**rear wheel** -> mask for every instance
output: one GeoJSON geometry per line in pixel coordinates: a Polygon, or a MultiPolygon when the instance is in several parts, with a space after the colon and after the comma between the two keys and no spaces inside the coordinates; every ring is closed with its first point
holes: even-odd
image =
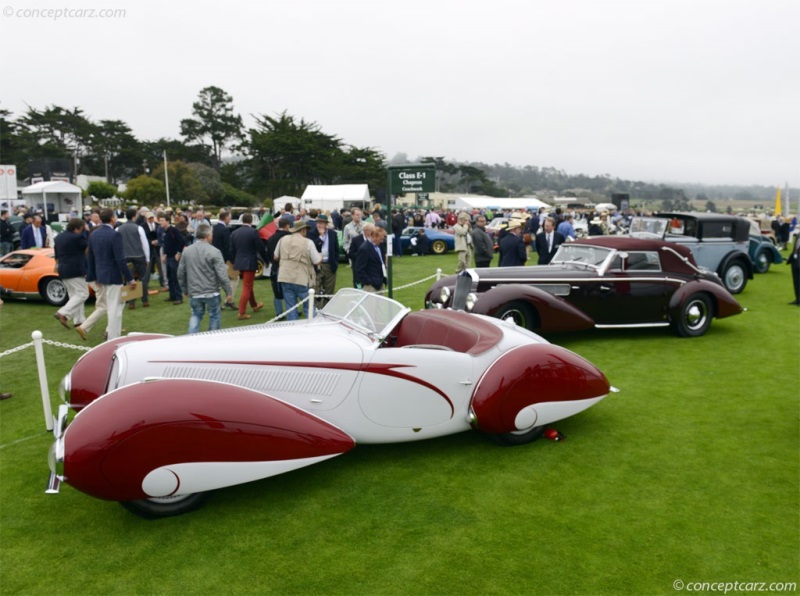
{"type": "Polygon", "coordinates": [[[435,240],[431,245],[431,249],[433,253],[438,254],[445,254],[447,250],[447,243],[443,240],[435,240]]]}
{"type": "Polygon", "coordinates": [[[39,291],[45,301],[54,306],[63,306],[68,301],[68,293],[66,287],[60,278],[51,277],[43,279],[40,283],[39,291]]]}
{"type": "Polygon", "coordinates": [[[518,446],[532,442],[542,437],[545,430],[544,425],[526,430],[512,432],[508,433],[496,434],[491,435],[492,440],[497,444],[501,446],[518,446]]]}
{"type": "Polygon", "coordinates": [[[523,302],[517,301],[513,301],[501,307],[494,315],[497,318],[504,320],[512,320],[517,326],[525,328],[529,330],[534,331],[536,327],[536,314],[533,307],[523,302]]]}
{"type": "Polygon", "coordinates": [[[707,295],[698,293],[691,296],[687,299],[681,307],[679,316],[673,323],[677,334],[683,337],[696,337],[705,334],[710,326],[713,314],[711,302],[707,295]]]}
{"type": "Polygon", "coordinates": [[[736,294],[743,291],[747,282],[747,275],[745,267],[740,261],[736,260],[728,264],[722,274],[722,280],[725,287],[732,294],[736,294]]]}
{"type": "Polygon", "coordinates": [[[756,256],[754,261],[754,265],[756,272],[761,273],[765,273],[769,271],[771,264],[771,260],[766,250],[760,250],[756,256]]]}
{"type": "Polygon", "coordinates": [[[193,511],[201,507],[209,496],[209,492],[201,492],[181,496],[154,498],[120,502],[120,505],[124,508],[140,517],[147,519],[156,519],[180,515],[186,513],[193,511]]]}

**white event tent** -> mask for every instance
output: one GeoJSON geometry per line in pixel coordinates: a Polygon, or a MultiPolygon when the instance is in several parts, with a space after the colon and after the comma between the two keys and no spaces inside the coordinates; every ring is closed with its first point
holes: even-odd
{"type": "Polygon", "coordinates": [[[82,211],[82,188],[63,181],[48,181],[36,183],[22,189],[22,196],[26,205],[29,209],[46,211],[46,218],[47,222],[58,221],[67,221],[73,213],[79,215],[82,211]]]}

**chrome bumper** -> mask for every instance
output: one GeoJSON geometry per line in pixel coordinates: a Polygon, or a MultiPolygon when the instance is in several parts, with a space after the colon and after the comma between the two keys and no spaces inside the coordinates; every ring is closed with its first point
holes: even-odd
{"type": "Polygon", "coordinates": [[[65,479],[64,474],[64,441],[63,436],[66,428],[69,411],[69,407],[66,403],[59,406],[59,407],[53,430],[54,437],[54,441],[48,453],[48,463],[51,470],[46,490],[46,494],[58,494],[61,482],[65,479]]]}

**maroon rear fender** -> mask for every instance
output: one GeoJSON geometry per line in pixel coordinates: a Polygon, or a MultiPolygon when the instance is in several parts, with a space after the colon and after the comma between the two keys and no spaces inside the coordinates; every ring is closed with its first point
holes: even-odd
{"type": "Polygon", "coordinates": [[[257,462],[291,460],[341,454],[355,447],[353,439],[341,430],[309,413],[259,392],[222,383],[194,380],[176,379],[139,383],[116,390],[96,401],[82,411],[67,429],[64,438],[64,473],[68,484],[99,499],[128,500],[146,498],[141,482],[151,470],[171,464],[203,462],[257,462]]]}
{"type": "Polygon", "coordinates": [[[610,385],[604,374],[592,364],[569,350],[552,344],[528,344],[506,352],[490,366],[478,383],[472,397],[472,408],[479,430],[491,433],[504,433],[516,431],[515,417],[525,407],[541,403],[585,400],[607,395],[610,390],[610,385]]]}
{"type": "Polygon", "coordinates": [[[595,326],[594,320],[584,313],[565,301],[541,289],[522,284],[509,284],[496,287],[480,295],[472,313],[493,316],[505,305],[511,302],[520,301],[530,305],[538,312],[539,327],[536,331],[547,333],[587,330],[595,326]]]}
{"type": "Polygon", "coordinates": [[[122,337],[110,340],[94,348],[79,359],[70,372],[70,394],[69,399],[70,405],[74,410],[79,411],[100,396],[106,393],[113,355],[119,345],[127,343],[152,340],[173,336],[161,334],[142,334],[122,337]]]}

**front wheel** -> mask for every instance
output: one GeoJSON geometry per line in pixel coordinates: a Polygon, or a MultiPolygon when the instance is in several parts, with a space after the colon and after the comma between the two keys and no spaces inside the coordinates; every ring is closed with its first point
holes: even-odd
{"type": "Polygon", "coordinates": [[[523,302],[517,301],[513,301],[501,307],[494,315],[497,318],[504,320],[512,320],[518,326],[534,332],[536,325],[536,317],[534,309],[529,305],[523,302]]]}
{"type": "Polygon", "coordinates": [[[756,272],[763,274],[768,272],[770,268],[771,264],[771,260],[766,250],[762,250],[758,252],[754,261],[754,265],[756,272]]]}
{"type": "Polygon", "coordinates": [[[123,501],[119,504],[124,508],[138,516],[147,519],[157,519],[180,515],[193,511],[201,507],[209,496],[209,492],[201,492],[184,495],[128,501],[123,501]]]}
{"type": "Polygon", "coordinates": [[[40,293],[46,302],[54,306],[63,306],[68,300],[68,293],[65,285],[61,279],[53,277],[51,278],[46,278],[40,282],[40,293]]]}
{"type": "Polygon", "coordinates": [[[530,443],[542,437],[545,430],[544,425],[526,430],[491,435],[492,440],[497,444],[501,446],[517,446],[530,443]]]}
{"type": "Polygon", "coordinates": [[[447,243],[443,240],[436,240],[432,243],[431,248],[432,252],[439,255],[446,253],[447,249],[447,243]]]}
{"type": "Polygon", "coordinates": [[[689,297],[680,308],[680,313],[676,321],[674,321],[674,327],[678,335],[685,337],[695,337],[700,336],[706,333],[710,326],[712,318],[712,306],[710,300],[706,295],[697,293],[689,297]]]}
{"type": "Polygon", "coordinates": [[[727,265],[722,275],[722,281],[727,290],[732,294],[737,294],[743,291],[747,282],[747,276],[745,268],[739,261],[733,261],[727,265]]]}

